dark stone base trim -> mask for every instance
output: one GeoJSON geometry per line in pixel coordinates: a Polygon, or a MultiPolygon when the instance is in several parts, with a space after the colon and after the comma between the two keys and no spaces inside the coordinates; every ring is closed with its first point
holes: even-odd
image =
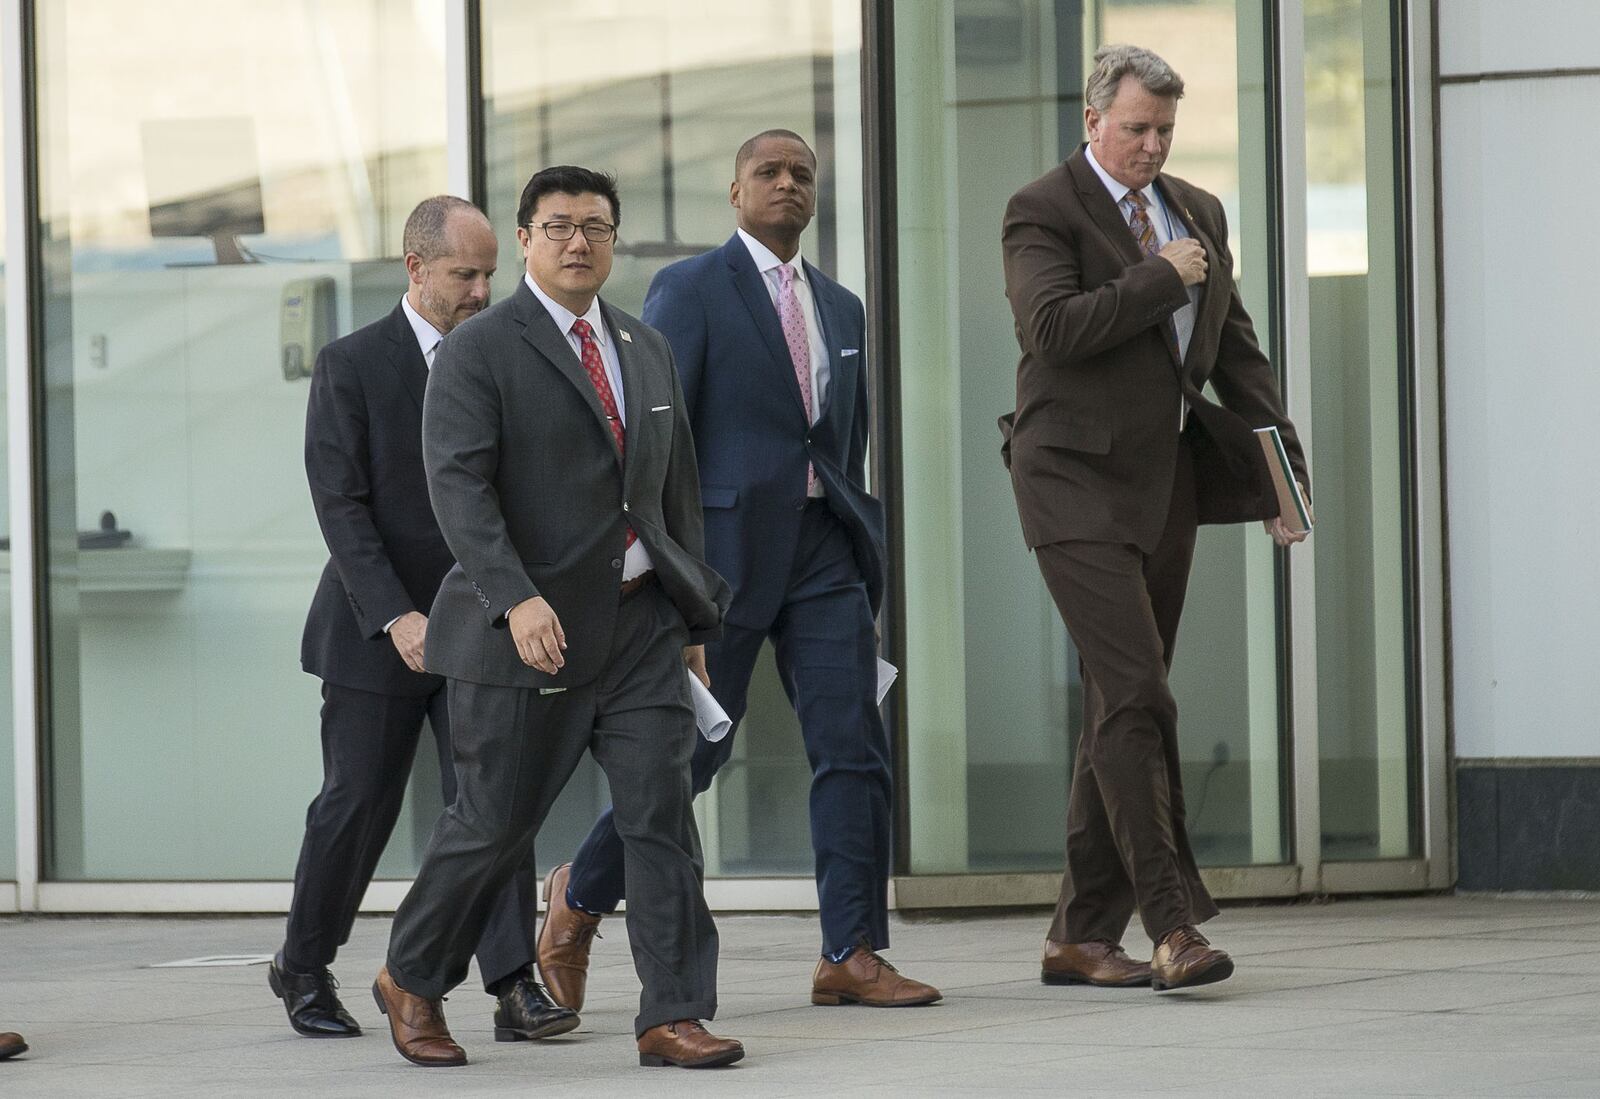
{"type": "Polygon", "coordinates": [[[1600,762],[1599,758],[1548,760],[1522,759],[1461,759],[1456,764],[1457,807],[1458,889],[1473,891],[1600,891],[1600,762]]]}

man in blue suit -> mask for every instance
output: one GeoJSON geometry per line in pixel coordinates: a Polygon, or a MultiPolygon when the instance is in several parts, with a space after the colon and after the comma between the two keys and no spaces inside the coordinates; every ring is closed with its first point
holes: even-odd
{"type": "MultiPolygon", "coordinates": [[[[937,1002],[939,990],[901,976],[876,953],[887,946],[887,880],[890,866],[891,780],[888,739],[876,703],[875,617],[884,587],[885,543],[882,505],[865,490],[865,462],[870,411],[865,364],[865,314],[860,300],[800,257],[800,237],[815,213],[817,161],[806,141],[788,130],[768,130],[748,140],[737,153],[730,195],[739,230],[723,247],[660,270],[647,295],[643,319],[668,337],[680,376],[698,454],[708,562],[731,583],[733,597],[721,639],[707,646],[706,665],[712,691],[737,727],[761,644],[771,637],[783,685],[799,717],[812,774],[810,813],[822,925],[822,954],[813,977],[813,1003],[900,1006],[937,1002]]],[[[613,912],[625,894],[621,842],[607,810],[571,862],[554,869],[545,882],[547,913],[538,938],[538,963],[554,1000],[577,1010],[584,1000],[590,945],[603,915],[613,912]]],[[[731,754],[734,732],[718,743],[699,741],[692,763],[693,791],[703,792],[731,754]]]]}

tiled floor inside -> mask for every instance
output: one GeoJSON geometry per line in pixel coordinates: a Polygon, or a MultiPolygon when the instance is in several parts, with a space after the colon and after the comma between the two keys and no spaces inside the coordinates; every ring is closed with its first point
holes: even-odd
{"type": "Polygon", "coordinates": [[[637,994],[622,920],[606,922],[580,1030],[542,1043],[495,1044],[491,1000],[471,983],[453,993],[445,1010],[472,1064],[448,1071],[415,1069],[396,1056],[367,990],[387,943],[388,919],[363,919],[335,967],[347,1005],[369,1032],[358,1040],[314,1041],[295,1037],[266,985],[266,967],[148,968],[151,964],[198,956],[270,953],[282,936],[279,918],[0,918],[0,1031],[20,1030],[33,1050],[0,1066],[0,1096],[464,1096],[549,1093],[577,1097],[672,1094],[789,1096],[1048,1092],[1067,1095],[1600,1096],[1600,899],[1436,897],[1229,908],[1204,930],[1239,962],[1233,979],[1180,993],[1043,986],[1037,972],[1046,913],[896,921],[890,959],[911,975],[940,985],[947,999],[934,1007],[892,1010],[812,1007],[807,999],[817,931],[812,917],[722,917],[721,1012],[713,1029],[744,1040],[750,1056],[732,1069],[700,1072],[638,1068],[630,1030],[637,994]]]}

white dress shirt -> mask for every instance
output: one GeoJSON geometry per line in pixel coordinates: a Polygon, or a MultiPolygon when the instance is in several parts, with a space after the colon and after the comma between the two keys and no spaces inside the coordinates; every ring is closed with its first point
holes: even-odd
{"type": "MultiPolygon", "coordinates": [[[[781,286],[780,267],[788,266],[792,269],[794,293],[806,319],[807,340],[810,357],[811,389],[811,423],[815,424],[820,418],[831,375],[829,359],[820,326],[820,320],[805,272],[801,254],[797,251],[795,256],[786,263],[761,242],[741,228],[737,231],[762,277],[770,298],[777,310],[781,286]]],[[[808,494],[820,499],[825,493],[819,477],[808,494]]]]}
{"type": "MultiPolygon", "coordinates": [[[[582,342],[573,329],[577,319],[587,320],[600,353],[616,405],[620,422],[626,427],[626,402],[619,360],[614,340],[604,321],[598,296],[592,301],[587,312],[580,317],[548,296],[530,275],[525,273],[524,281],[552,318],[569,343],[581,364],[582,358],[582,342]]],[[[652,569],[653,563],[642,540],[636,538],[624,556],[622,580],[630,580],[652,569]]]]}
{"type": "MultiPolygon", "coordinates": [[[[1174,240],[1190,238],[1190,234],[1181,218],[1173,216],[1157,187],[1153,183],[1139,190],[1146,203],[1148,216],[1160,247],[1164,247],[1174,240]]],[[[1203,284],[1196,284],[1186,287],[1189,303],[1173,313],[1170,318],[1175,328],[1180,361],[1186,356],[1193,332],[1203,284]]],[[[1112,178],[1095,158],[1092,145],[1085,145],[1086,159],[1104,185],[1125,221],[1130,219],[1130,211],[1123,201],[1132,189],[1112,178]]],[[[1186,406],[1180,397],[1180,432],[1187,412],[1186,406]]]]}
{"type": "Polygon", "coordinates": [[[424,357],[425,365],[431,370],[438,345],[444,337],[435,326],[414,309],[406,295],[401,298],[401,307],[412,328],[424,357]]]}

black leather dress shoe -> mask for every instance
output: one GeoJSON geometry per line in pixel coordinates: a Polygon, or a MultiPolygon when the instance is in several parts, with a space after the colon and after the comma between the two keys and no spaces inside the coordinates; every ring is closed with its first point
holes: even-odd
{"type": "Polygon", "coordinates": [[[305,975],[286,969],[281,951],[269,965],[268,978],[271,989],[284,1003],[290,1024],[296,1032],[306,1037],[321,1038],[357,1037],[362,1034],[361,1027],[344,1008],[336,994],[337,982],[326,967],[305,975]]]}
{"type": "Polygon", "coordinates": [[[499,997],[494,1019],[496,1040],[502,1042],[520,1041],[543,1038],[566,1033],[578,1027],[581,1021],[576,1011],[554,1004],[543,986],[529,973],[518,974],[514,985],[499,997]]]}

